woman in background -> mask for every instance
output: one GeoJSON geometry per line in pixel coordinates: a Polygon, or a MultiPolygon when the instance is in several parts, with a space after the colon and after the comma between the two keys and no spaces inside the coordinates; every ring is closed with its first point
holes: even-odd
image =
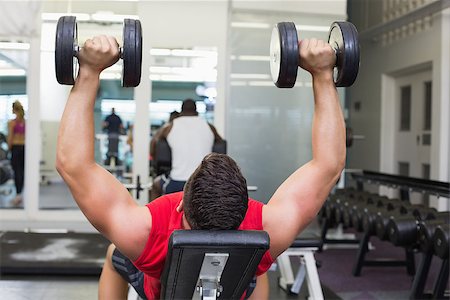
{"type": "Polygon", "coordinates": [[[8,122],[8,146],[11,152],[11,164],[14,171],[14,176],[16,191],[16,197],[12,201],[12,205],[17,206],[21,205],[23,201],[22,196],[22,192],[24,181],[24,172],[25,150],[25,122],[24,115],[25,113],[22,105],[17,99],[12,106],[12,110],[16,117],[8,122]]]}

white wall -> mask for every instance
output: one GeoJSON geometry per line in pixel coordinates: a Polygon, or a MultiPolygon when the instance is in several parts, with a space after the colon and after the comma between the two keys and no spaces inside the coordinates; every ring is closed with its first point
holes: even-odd
{"type": "Polygon", "coordinates": [[[287,12],[294,13],[300,13],[322,15],[335,15],[340,17],[346,12],[347,0],[282,0],[256,1],[232,0],[232,5],[233,9],[248,10],[263,10],[271,12],[274,14],[282,14],[287,12]]]}

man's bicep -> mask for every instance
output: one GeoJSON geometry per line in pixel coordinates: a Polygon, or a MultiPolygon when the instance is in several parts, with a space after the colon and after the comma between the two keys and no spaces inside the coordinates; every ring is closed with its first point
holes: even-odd
{"type": "Polygon", "coordinates": [[[117,209],[113,215],[112,225],[109,227],[111,231],[106,235],[109,240],[115,244],[117,248],[119,248],[121,252],[133,261],[137,259],[142,253],[148,240],[150,233],[152,220],[150,210],[145,206],[129,206],[124,209],[117,209]]]}
{"type": "MultiPolygon", "coordinates": [[[[139,207],[132,198],[130,194],[122,184],[112,175],[109,172],[97,165],[75,174],[63,176],[69,187],[75,200],[80,208],[91,224],[112,242],[119,246],[130,240],[135,242],[133,247],[139,248],[136,242],[143,233],[139,231],[142,228],[136,228],[137,225],[145,225],[148,220],[149,213],[145,214],[146,207],[139,207]]],[[[133,253],[133,248],[129,249],[125,248],[126,254],[133,253]]]]}
{"type": "Polygon", "coordinates": [[[304,165],[290,176],[277,190],[266,206],[263,212],[263,222],[265,225],[264,229],[269,233],[271,240],[271,253],[275,255],[281,254],[295,239],[298,235],[313,219],[322,206],[324,201],[328,195],[331,188],[334,186],[333,177],[323,168],[311,162],[304,165]]]}

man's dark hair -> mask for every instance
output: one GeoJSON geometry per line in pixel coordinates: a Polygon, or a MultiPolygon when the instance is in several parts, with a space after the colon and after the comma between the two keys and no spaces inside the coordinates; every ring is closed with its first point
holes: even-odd
{"type": "Polygon", "coordinates": [[[186,218],[192,229],[225,230],[237,229],[243,220],[247,211],[248,205],[248,198],[247,183],[235,161],[230,156],[223,154],[213,153],[206,156],[203,160],[200,165],[189,178],[184,188],[183,207],[186,218]]]}
{"type": "Polygon", "coordinates": [[[194,100],[190,99],[185,99],[182,104],[181,113],[197,113],[196,104],[194,100]]]}

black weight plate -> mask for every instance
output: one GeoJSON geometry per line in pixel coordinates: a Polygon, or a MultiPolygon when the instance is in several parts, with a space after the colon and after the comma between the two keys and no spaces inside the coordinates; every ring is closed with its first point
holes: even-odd
{"type": "Polygon", "coordinates": [[[56,33],[55,46],[55,71],[57,80],[59,84],[74,85],[74,70],[75,72],[74,64],[74,46],[76,43],[77,28],[76,27],[76,17],[72,16],[64,16],[59,18],[57,25],[56,33]]]}
{"type": "Polygon", "coordinates": [[[358,35],[356,28],[351,22],[334,22],[330,28],[328,42],[333,48],[337,50],[337,59],[335,69],[335,83],[337,87],[347,87],[353,84],[357,76],[359,70],[360,54],[358,35]]]}
{"type": "Polygon", "coordinates": [[[346,147],[349,148],[352,146],[353,142],[353,133],[352,128],[348,127],[346,127],[346,147]]]}
{"type": "Polygon", "coordinates": [[[122,86],[127,87],[136,87],[140,82],[141,77],[142,55],[142,29],[141,24],[139,20],[126,19],[124,20],[123,41],[123,52],[122,56],[123,60],[122,81],[122,86]]]}
{"type": "Polygon", "coordinates": [[[444,260],[449,258],[449,243],[450,229],[450,225],[448,224],[444,224],[442,225],[437,227],[434,233],[433,241],[434,247],[434,251],[437,256],[444,260]]]}
{"type": "Polygon", "coordinates": [[[270,49],[270,63],[272,79],[277,87],[282,88],[290,88],[294,86],[296,81],[298,68],[298,59],[299,59],[297,31],[294,22],[280,22],[273,28],[270,49]]]}

